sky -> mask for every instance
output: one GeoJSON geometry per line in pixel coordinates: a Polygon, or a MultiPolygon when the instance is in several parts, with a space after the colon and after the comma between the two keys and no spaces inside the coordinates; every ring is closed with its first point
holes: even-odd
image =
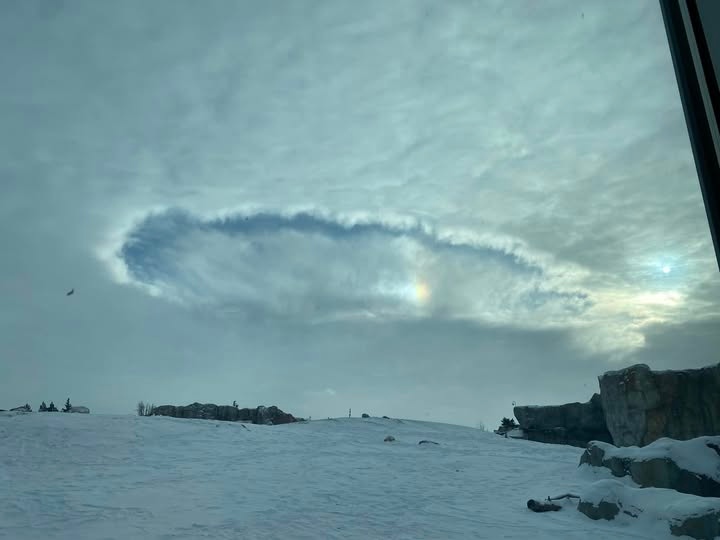
{"type": "Polygon", "coordinates": [[[601,373],[642,361],[656,369],[698,367],[719,361],[720,281],[658,2],[410,0],[299,0],[280,4],[244,1],[132,0],[121,2],[8,0],[0,20],[0,242],[0,409],[67,398],[98,413],[131,413],[139,399],[161,404],[201,402],[275,405],[298,416],[322,418],[364,413],[493,427],[518,404],[552,404],[590,399],[601,373]]]}

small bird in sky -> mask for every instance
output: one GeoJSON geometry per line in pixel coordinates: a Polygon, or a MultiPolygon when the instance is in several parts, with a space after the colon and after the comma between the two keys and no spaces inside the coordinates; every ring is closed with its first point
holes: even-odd
{"type": "Polygon", "coordinates": [[[70,296],[74,294],[74,288],[72,289],[66,293],[66,296],[70,296]]]}

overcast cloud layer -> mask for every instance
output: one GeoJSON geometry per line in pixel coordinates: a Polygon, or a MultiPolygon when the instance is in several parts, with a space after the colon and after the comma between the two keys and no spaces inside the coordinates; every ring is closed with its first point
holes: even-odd
{"type": "Polygon", "coordinates": [[[193,2],[52,2],[10,0],[0,19],[0,238],[5,251],[0,263],[1,408],[69,397],[97,412],[131,412],[135,401],[275,404],[298,415],[320,417],[365,412],[492,426],[517,403],[551,403],[589,399],[603,371],[639,361],[661,368],[695,367],[717,361],[720,314],[720,283],[658,3],[654,2],[397,1],[193,2]]]}

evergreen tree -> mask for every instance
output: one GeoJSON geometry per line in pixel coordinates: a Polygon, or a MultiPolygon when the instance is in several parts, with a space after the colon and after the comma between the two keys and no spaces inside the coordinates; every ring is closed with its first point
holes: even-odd
{"type": "Polygon", "coordinates": [[[51,401],[51,402],[47,409],[47,412],[59,412],[57,408],[55,407],[54,402],[51,401]]]}
{"type": "Polygon", "coordinates": [[[43,401],[40,406],[38,410],[38,412],[47,412],[47,406],[45,402],[43,401]]]}
{"type": "Polygon", "coordinates": [[[72,406],[70,402],[69,398],[67,398],[66,403],[63,409],[61,411],[66,413],[71,411],[72,406]]]}

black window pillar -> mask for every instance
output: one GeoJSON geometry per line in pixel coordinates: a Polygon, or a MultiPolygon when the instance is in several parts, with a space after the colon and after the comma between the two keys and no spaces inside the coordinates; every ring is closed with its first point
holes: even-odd
{"type": "Polygon", "coordinates": [[[664,21],[697,171],[717,260],[720,268],[720,134],[719,130],[720,94],[718,87],[718,71],[720,67],[720,0],[659,0],[664,21]]]}

